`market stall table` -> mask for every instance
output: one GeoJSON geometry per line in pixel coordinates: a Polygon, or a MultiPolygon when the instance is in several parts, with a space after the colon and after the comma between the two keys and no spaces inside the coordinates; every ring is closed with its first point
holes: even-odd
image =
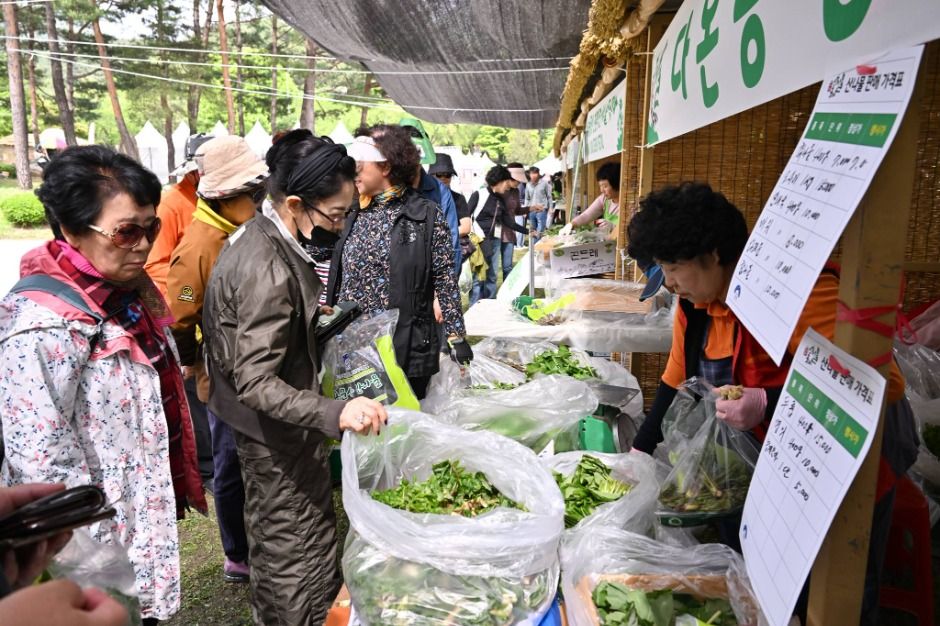
{"type": "Polygon", "coordinates": [[[464,315],[467,335],[471,337],[507,337],[541,339],[593,352],[650,352],[657,353],[668,352],[671,345],[672,329],[670,325],[614,324],[583,318],[554,325],[540,325],[522,320],[505,304],[493,299],[483,299],[471,307],[464,315]]]}

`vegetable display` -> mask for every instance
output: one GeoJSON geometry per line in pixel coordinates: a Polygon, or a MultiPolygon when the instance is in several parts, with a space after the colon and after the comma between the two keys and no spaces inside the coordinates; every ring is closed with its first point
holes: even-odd
{"type": "Polygon", "coordinates": [[[698,463],[683,463],[693,471],[674,470],[660,492],[659,502],[665,507],[673,511],[685,513],[718,513],[732,511],[743,505],[747,495],[751,473],[750,467],[736,452],[717,444],[709,444],[703,451],[689,453],[701,457],[698,463]]]}
{"type": "Polygon", "coordinates": [[[471,390],[486,391],[495,389],[498,390],[511,390],[517,388],[520,384],[512,383],[506,383],[498,381],[486,384],[477,384],[470,387],[471,390]]]}
{"type": "Polygon", "coordinates": [[[388,556],[358,538],[352,533],[346,547],[344,559],[344,572],[347,583],[355,592],[357,612],[368,624],[388,626],[509,626],[525,619],[549,602],[557,586],[557,571],[548,571],[521,578],[461,576],[451,575],[425,565],[388,556]]]}
{"type": "Polygon", "coordinates": [[[609,467],[597,458],[589,455],[584,455],[571,475],[567,477],[558,472],[552,472],[565,500],[565,528],[572,528],[585,518],[591,515],[600,505],[618,500],[629,492],[632,486],[614,478],[609,467]]]}
{"type": "Polygon", "coordinates": [[[712,599],[700,600],[689,594],[677,593],[668,589],[647,592],[630,588],[620,583],[603,581],[594,589],[592,598],[597,609],[601,626],[672,626],[677,623],[677,619],[689,616],[708,626],[737,626],[738,622],[729,602],[724,599],[712,599]]]}
{"type": "Polygon", "coordinates": [[[482,472],[469,472],[459,461],[445,460],[433,465],[431,477],[423,481],[410,481],[404,478],[399,485],[393,488],[372,493],[372,498],[394,508],[417,513],[448,514],[474,517],[501,506],[525,510],[523,507],[506,497],[496,489],[482,472]]]}
{"type": "Polygon", "coordinates": [[[592,367],[581,365],[567,346],[561,346],[556,350],[548,350],[539,354],[526,366],[525,372],[529,380],[537,374],[557,374],[570,376],[579,380],[589,379],[598,377],[597,371],[592,367]]]}

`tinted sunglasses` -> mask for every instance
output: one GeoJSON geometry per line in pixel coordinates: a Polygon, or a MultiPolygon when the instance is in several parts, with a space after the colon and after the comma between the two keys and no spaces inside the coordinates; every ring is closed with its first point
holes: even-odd
{"type": "Polygon", "coordinates": [[[145,236],[149,243],[153,243],[161,230],[162,223],[160,218],[155,218],[149,227],[143,227],[137,224],[131,223],[125,223],[118,226],[110,232],[106,231],[95,225],[90,225],[89,228],[98,233],[109,238],[116,247],[124,249],[132,249],[136,247],[145,236]]]}

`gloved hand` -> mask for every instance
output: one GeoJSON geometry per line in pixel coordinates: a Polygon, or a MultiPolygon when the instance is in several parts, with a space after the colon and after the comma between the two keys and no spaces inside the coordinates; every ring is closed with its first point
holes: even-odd
{"type": "Polygon", "coordinates": [[[572,232],[573,228],[573,224],[569,222],[559,231],[559,235],[563,236],[568,235],[572,232]]]}
{"type": "Polygon", "coordinates": [[[473,352],[470,345],[462,337],[448,341],[450,348],[450,355],[453,360],[459,364],[464,365],[468,365],[473,359],[473,352]]]}
{"type": "MultiPolygon", "coordinates": [[[[767,398],[766,391],[762,388],[743,387],[741,397],[733,400],[717,399],[716,404],[717,417],[735,429],[742,431],[749,431],[763,421],[767,405],[767,398]]],[[[719,396],[725,387],[714,389],[714,393],[719,396]]]]}

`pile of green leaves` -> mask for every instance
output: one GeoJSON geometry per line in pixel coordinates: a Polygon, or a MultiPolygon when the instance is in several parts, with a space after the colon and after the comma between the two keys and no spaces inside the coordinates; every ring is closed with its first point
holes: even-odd
{"type": "Polygon", "coordinates": [[[573,473],[567,477],[554,471],[554,477],[562,493],[565,503],[565,528],[572,528],[585,518],[591,515],[599,505],[618,500],[628,493],[632,486],[613,478],[610,468],[597,458],[589,455],[584,455],[573,473]]]}
{"type": "Polygon", "coordinates": [[[536,374],[558,374],[570,376],[579,380],[598,378],[596,370],[591,367],[581,365],[567,346],[561,346],[556,350],[547,350],[537,355],[526,367],[525,373],[528,379],[532,379],[536,374]]]}
{"type": "Polygon", "coordinates": [[[344,553],[343,566],[345,581],[357,601],[356,609],[369,623],[390,626],[438,626],[445,624],[476,626],[509,626],[526,620],[550,599],[557,587],[550,571],[519,578],[460,576],[446,573],[424,564],[395,558],[381,552],[356,536],[354,531],[344,553]]]}
{"type": "Polygon", "coordinates": [[[447,460],[433,465],[431,477],[424,481],[410,481],[405,479],[396,487],[386,490],[372,492],[372,498],[391,507],[416,513],[450,514],[474,517],[501,506],[525,510],[522,506],[506,497],[494,487],[482,472],[469,472],[459,461],[447,460]]]}
{"type": "Polygon", "coordinates": [[[593,600],[599,614],[601,626],[674,626],[677,617],[688,615],[709,626],[737,626],[738,622],[728,601],[723,599],[698,600],[691,595],[676,593],[671,590],[663,590],[648,592],[632,589],[620,583],[604,581],[598,584],[593,593],[593,600]]]}
{"type": "Polygon", "coordinates": [[[716,513],[732,511],[742,506],[745,502],[752,472],[750,466],[734,451],[726,447],[715,444],[709,446],[701,453],[701,457],[691,473],[674,470],[673,479],[665,484],[661,490],[659,500],[662,505],[671,510],[682,513],[716,513]]]}
{"type": "Polygon", "coordinates": [[[922,431],[922,438],[927,449],[936,457],[940,458],[940,426],[932,424],[926,424],[922,431]]]}
{"type": "Polygon", "coordinates": [[[520,384],[512,383],[506,383],[499,381],[492,382],[494,383],[473,385],[470,389],[473,390],[511,390],[517,388],[520,384]]]}

